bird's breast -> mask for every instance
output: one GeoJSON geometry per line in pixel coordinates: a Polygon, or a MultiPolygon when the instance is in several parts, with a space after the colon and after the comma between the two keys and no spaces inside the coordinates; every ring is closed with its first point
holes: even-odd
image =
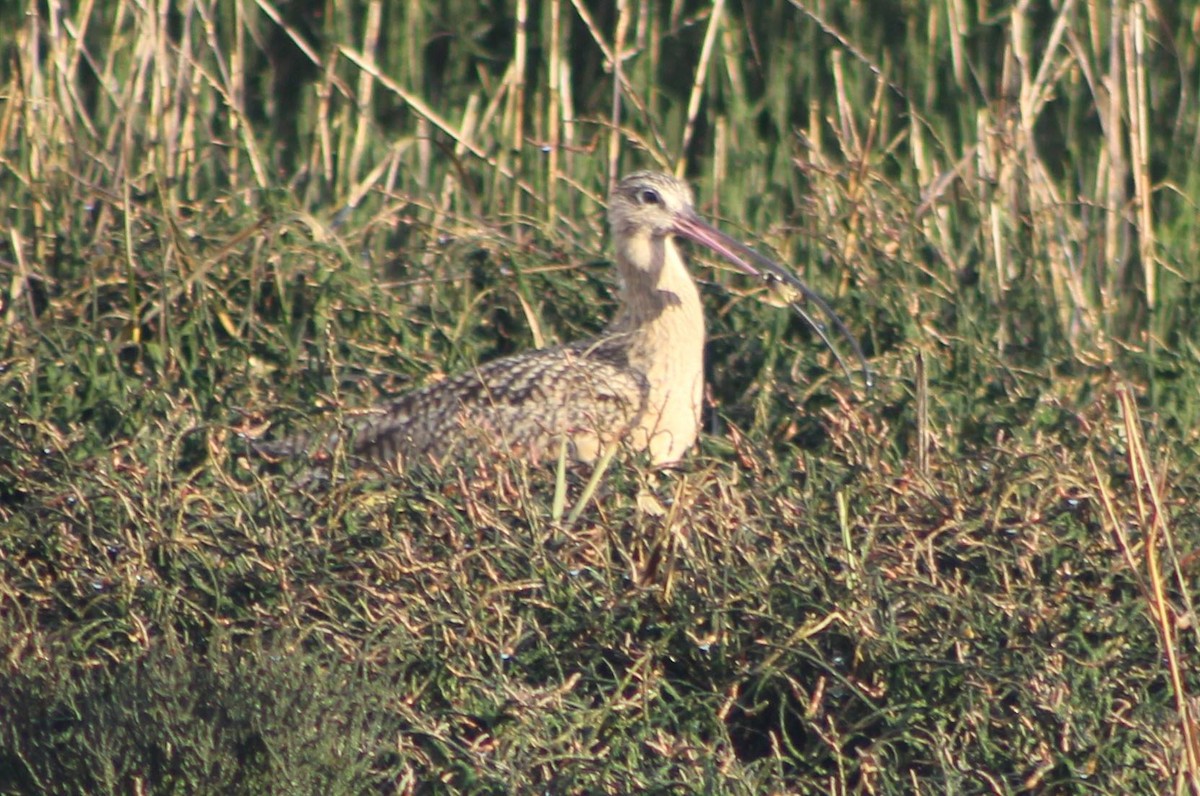
{"type": "Polygon", "coordinates": [[[695,287],[689,281],[684,290],[676,293],[654,320],[635,331],[629,347],[629,365],[644,374],[648,388],[645,410],[632,431],[631,443],[635,449],[647,449],[654,465],[670,464],[680,459],[694,443],[699,432],[703,384],[704,321],[695,287]]]}

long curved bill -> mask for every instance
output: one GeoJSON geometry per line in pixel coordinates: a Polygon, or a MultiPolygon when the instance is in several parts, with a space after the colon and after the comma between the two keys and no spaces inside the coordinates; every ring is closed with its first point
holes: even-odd
{"type": "MultiPolygon", "coordinates": [[[[789,271],[751,248],[714,228],[693,213],[677,218],[673,229],[675,233],[708,247],[748,273],[769,283],[781,282],[799,293],[802,300],[817,306],[829,320],[838,334],[850,344],[859,363],[867,390],[873,389],[874,378],[857,340],[825,300],[789,271]]],[[[817,321],[795,300],[789,304],[818,335],[833,354],[848,378],[852,378],[851,370],[828,336],[825,326],[817,321]]]]}

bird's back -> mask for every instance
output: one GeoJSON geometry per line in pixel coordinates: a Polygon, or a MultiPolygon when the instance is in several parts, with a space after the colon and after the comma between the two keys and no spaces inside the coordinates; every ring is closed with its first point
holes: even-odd
{"type": "MultiPolygon", "coordinates": [[[[408,393],[370,414],[347,430],[346,450],[362,461],[400,470],[409,465],[508,454],[534,460],[557,456],[565,438],[572,460],[594,461],[601,449],[622,439],[645,410],[648,388],[645,376],[628,366],[628,335],[612,334],[600,338],[521,354],[488,362],[451,378],[408,393]]],[[[334,433],[316,445],[301,437],[260,447],[261,452],[278,456],[293,455],[308,447],[312,454],[327,454],[343,435],[334,433]]]]}

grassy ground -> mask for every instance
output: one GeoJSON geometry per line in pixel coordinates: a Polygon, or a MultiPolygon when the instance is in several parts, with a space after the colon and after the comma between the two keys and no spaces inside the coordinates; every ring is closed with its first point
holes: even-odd
{"type": "Polygon", "coordinates": [[[0,255],[0,793],[331,793],[548,792],[1200,794],[1196,594],[1200,576],[1200,403],[1196,312],[1200,138],[1195,4],[937,5],[631,2],[610,13],[559,1],[410,3],[36,5],[3,11],[0,192],[8,222],[0,255]],[[601,202],[611,176],[647,166],[680,171],[696,185],[703,215],[782,259],[829,297],[863,342],[879,381],[872,394],[845,380],[809,330],[762,288],[695,259],[710,319],[707,431],[680,473],[653,474],[633,457],[615,462],[586,502],[588,473],[502,461],[480,473],[453,467],[395,482],[351,476],[306,488],[246,455],[245,436],[311,428],[483,359],[597,332],[614,309],[601,202]],[[670,508],[662,518],[638,510],[647,489],[670,508]]]}

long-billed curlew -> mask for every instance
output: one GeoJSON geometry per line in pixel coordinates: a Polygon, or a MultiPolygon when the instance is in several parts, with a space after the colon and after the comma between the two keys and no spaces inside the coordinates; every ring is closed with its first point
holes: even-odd
{"type": "MultiPolygon", "coordinates": [[[[824,301],[787,270],[704,222],[695,211],[691,189],[683,182],[666,174],[641,171],[621,179],[609,197],[608,216],[621,283],[619,311],[600,337],[490,361],[458,376],[406,394],[345,431],[314,439],[299,437],[254,445],[267,456],[291,456],[310,448],[327,453],[346,432],[346,450],[356,458],[395,467],[504,450],[534,460],[558,455],[564,440],[573,459],[589,463],[610,445],[625,442],[636,451],[647,450],[652,464],[665,465],[678,461],[696,440],[700,428],[705,328],[700,297],[675,240],[680,236],[709,247],[753,276],[785,283],[827,314],[837,332],[851,342],[869,386],[871,377],[858,343],[824,301]]],[[[846,368],[821,326],[797,306],[798,310],[846,368]]]]}

